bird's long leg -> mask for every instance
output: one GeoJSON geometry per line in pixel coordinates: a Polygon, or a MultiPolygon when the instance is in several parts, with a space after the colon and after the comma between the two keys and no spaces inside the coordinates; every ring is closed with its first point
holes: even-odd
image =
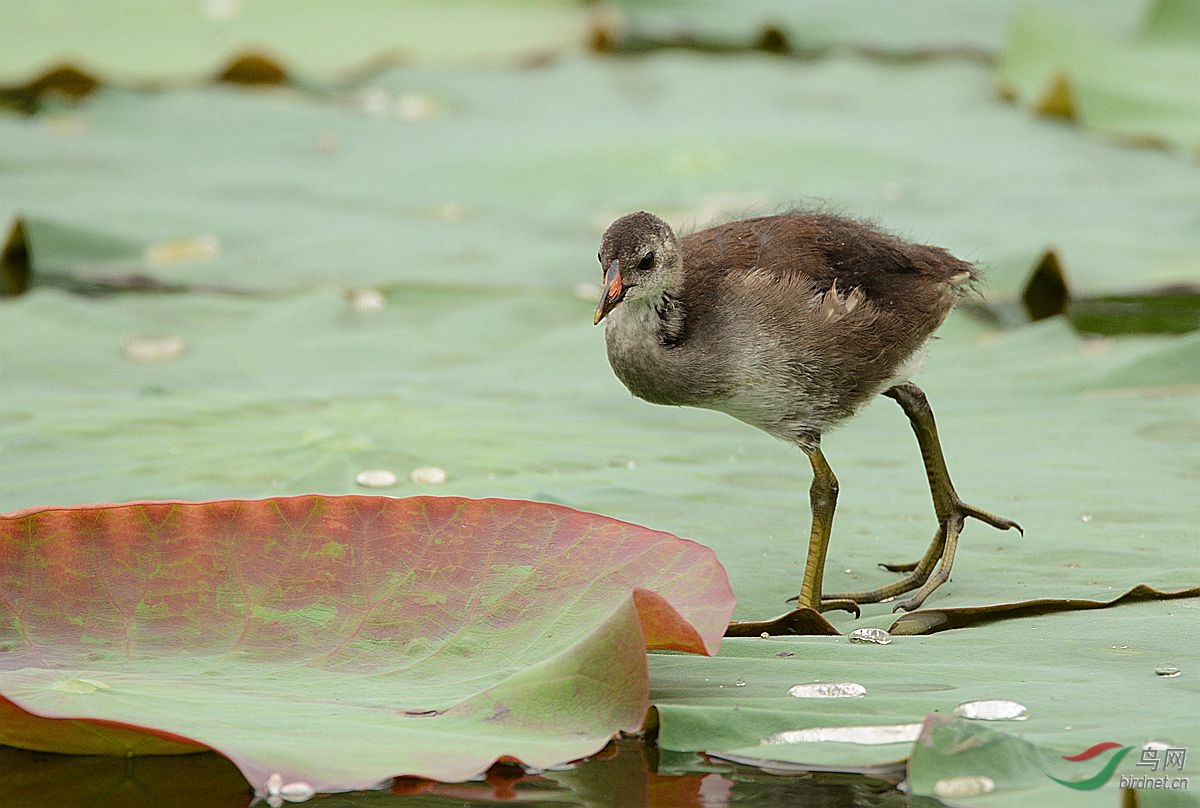
{"type": "Polygon", "coordinates": [[[920,560],[914,564],[884,565],[890,569],[909,572],[903,578],[873,590],[834,595],[830,598],[845,598],[861,603],[879,602],[916,589],[915,595],[897,605],[897,609],[917,609],[932,592],[949,578],[961,529],[967,517],[972,517],[999,529],[1022,528],[1017,523],[975,507],[961,500],[954,489],[941,448],[933,413],[924,392],[911,382],[888,388],[883,394],[897,401],[909,419],[919,444],[939,526],[930,546],[920,560]]]}
{"type": "Polygon", "coordinates": [[[820,611],[841,609],[858,613],[857,603],[845,598],[822,598],[823,573],[839,487],[837,479],[818,445],[805,450],[812,466],[813,478],[810,488],[810,499],[812,522],[806,563],[797,605],[820,611]]]}
{"type": "Polygon", "coordinates": [[[799,600],[796,610],[767,621],[733,622],[728,627],[724,636],[743,637],[755,637],[761,634],[782,635],[811,634],[838,634],[837,630],[821,616],[821,612],[840,608],[858,615],[858,605],[850,599],[822,597],[822,584],[824,567],[838,492],[838,481],[819,448],[819,439],[813,436],[812,442],[802,447],[808,456],[813,470],[813,478],[810,488],[812,519],[808,552],[800,593],[794,600],[799,600]]]}

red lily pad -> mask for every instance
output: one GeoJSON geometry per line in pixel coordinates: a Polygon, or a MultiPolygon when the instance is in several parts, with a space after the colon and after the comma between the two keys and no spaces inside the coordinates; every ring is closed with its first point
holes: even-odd
{"type": "Polygon", "coordinates": [[[0,744],[60,752],[124,754],[182,752],[207,746],[229,757],[260,791],[273,773],[322,791],[362,788],[399,774],[454,781],[476,776],[501,757],[541,768],[595,753],[619,730],[639,729],[649,702],[645,648],[715,653],[735,603],[724,572],[708,548],[671,535],[554,505],[508,500],[304,496],[261,500],[137,503],[29,509],[0,517],[0,744]]]}

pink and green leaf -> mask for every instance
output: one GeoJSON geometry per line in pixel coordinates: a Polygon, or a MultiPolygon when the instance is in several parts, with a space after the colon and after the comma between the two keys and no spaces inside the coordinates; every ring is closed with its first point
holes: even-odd
{"type": "Polygon", "coordinates": [[[637,730],[648,706],[646,647],[714,654],[734,604],[726,576],[709,549],[667,534],[558,506],[508,500],[305,496],[262,500],[138,503],[24,510],[0,518],[0,744],[79,753],[166,753],[210,747],[230,757],[254,785],[275,774],[325,790],[364,787],[397,774],[462,781],[506,756],[540,767],[589,755],[620,730],[637,730]]]}

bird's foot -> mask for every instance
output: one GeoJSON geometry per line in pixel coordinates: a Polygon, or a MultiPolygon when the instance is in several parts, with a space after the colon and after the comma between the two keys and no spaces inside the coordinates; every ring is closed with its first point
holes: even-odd
{"type": "Polygon", "coordinates": [[[813,635],[828,636],[841,634],[818,611],[808,607],[800,607],[792,611],[766,621],[753,621],[733,622],[726,628],[725,637],[798,636],[813,635]]]}
{"type": "MultiPolygon", "coordinates": [[[[855,618],[860,617],[861,611],[857,602],[853,599],[849,597],[839,596],[822,596],[819,612],[838,611],[845,611],[853,614],[855,618]]],[[[799,596],[793,596],[784,601],[789,603],[794,602],[799,602],[799,596]]]]}
{"type": "Polygon", "coordinates": [[[955,494],[951,493],[948,513],[939,526],[939,531],[930,550],[940,543],[941,549],[935,558],[929,559],[930,553],[918,563],[912,572],[898,583],[905,582],[912,578],[913,582],[904,591],[916,590],[912,597],[900,602],[893,608],[893,612],[902,611],[910,612],[920,608],[929,595],[949,579],[955,555],[959,535],[967,517],[974,518],[1000,530],[1016,529],[1023,536],[1024,530],[1017,522],[994,514],[966,503],[955,494]],[[923,566],[928,558],[928,566],[923,566]]]}
{"type": "Polygon", "coordinates": [[[963,517],[970,517],[983,522],[997,529],[1002,530],[1015,529],[1024,537],[1024,531],[1021,525],[1015,521],[991,513],[964,502],[955,495],[953,499],[954,510],[963,517]]]}
{"type": "Polygon", "coordinates": [[[914,571],[920,563],[920,560],[912,562],[905,562],[893,563],[881,562],[877,565],[887,571],[897,573],[914,571]]]}
{"type": "Polygon", "coordinates": [[[861,611],[858,603],[854,600],[850,598],[838,597],[821,597],[820,612],[837,611],[845,611],[851,613],[856,618],[860,617],[861,611]]]}
{"type": "Polygon", "coordinates": [[[960,532],[967,518],[974,518],[1000,530],[1015,529],[1024,535],[1022,527],[1018,523],[968,504],[952,493],[943,518],[929,548],[919,562],[880,565],[890,571],[906,573],[903,577],[889,584],[871,590],[827,595],[825,599],[833,601],[849,600],[861,604],[885,602],[916,590],[913,596],[897,604],[892,611],[912,611],[920,607],[930,594],[949,579],[960,532]]]}

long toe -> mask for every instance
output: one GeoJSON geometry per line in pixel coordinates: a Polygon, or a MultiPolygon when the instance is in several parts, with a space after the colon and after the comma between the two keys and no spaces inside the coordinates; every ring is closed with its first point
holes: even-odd
{"type": "Polygon", "coordinates": [[[820,605],[820,610],[822,613],[830,611],[845,611],[853,614],[855,618],[860,617],[861,611],[858,603],[853,599],[842,597],[822,597],[820,605]]]}
{"type": "Polygon", "coordinates": [[[944,563],[921,587],[913,596],[899,603],[893,608],[893,612],[904,611],[908,612],[913,611],[921,607],[928,596],[950,578],[944,563]]]}
{"type": "Polygon", "coordinates": [[[902,578],[871,590],[833,594],[825,596],[832,600],[851,600],[859,604],[876,603],[888,601],[919,588],[925,584],[929,576],[944,554],[946,533],[945,525],[940,525],[923,557],[918,561],[910,565],[882,565],[886,568],[906,573],[902,578]]]}
{"type": "Polygon", "coordinates": [[[1021,525],[1015,521],[1002,517],[969,504],[955,496],[953,506],[963,517],[970,517],[983,522],[999,530],[1016,529],[1023,537],[1024,531],[1021,525]]]}
{"type": "Polygon", "coordinates": [[[949,580],[959,535],[966,519],[970,517],[1002,530],[1016,529],[1024,536],[1021,526],[1016,522],[983,510],[965,502],[952,494],[946,509],[946,515],[924,556],[917,562],[901,564],[880,564],[887,570],[904,574],[901,578],[874,589],[825,595],[821,599],[821,612],[841,609],[858,615],[860,605],[890,601],[911,592],[912,596],[896,604],[894,611],[911,611],[919,608],[936,589],[949,580]]]}

